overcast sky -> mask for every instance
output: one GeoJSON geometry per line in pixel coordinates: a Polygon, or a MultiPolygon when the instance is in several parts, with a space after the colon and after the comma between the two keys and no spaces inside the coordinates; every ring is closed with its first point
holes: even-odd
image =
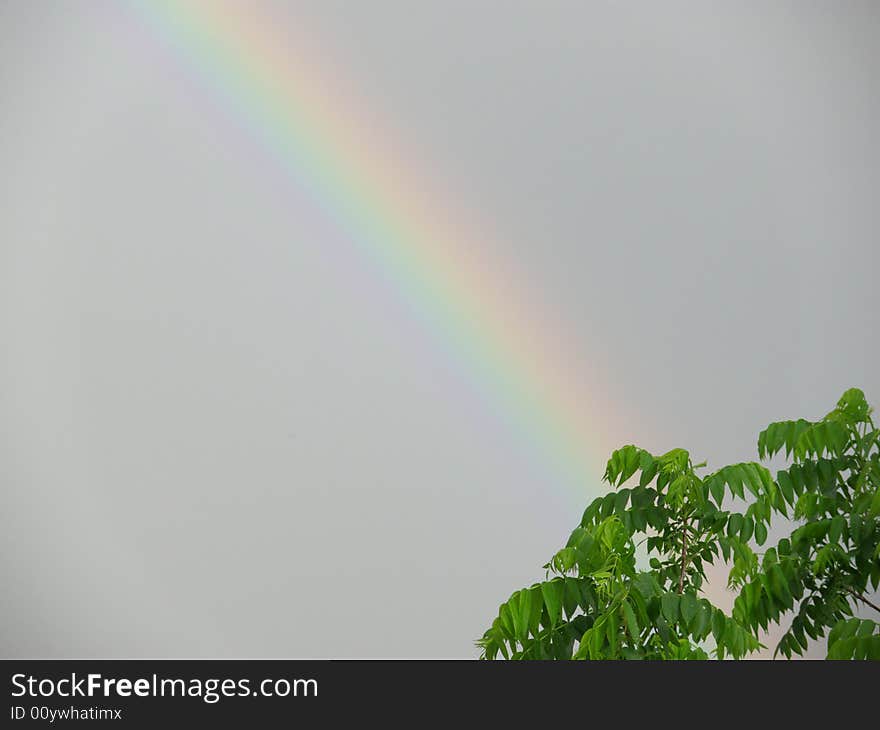
{"type": "MultiPolygon", "coordinates": [[[[0,4],[0,415],[1,655],[9,656],[466,657],[508,593],[534,579],[600,488],[601,463],[591,484],[568,485],[444,337],[414,314],[411,300],[364,257],[362,250],[243,120],[242,111],[213,92],[185,54],[175,56],[137,9],[115,2],[54,3],[11,0],[0,4]]],[[[871,2],[351,2],[251,3],[258,22],[309,40],[317,63],[333,64],[326,94],[358,98],[388,144],[405,147],[414,179],[429,180],[459,221],[472,221],[493,273],[542,307],[585,387],[621,410],[594,414],[593,454],[633,441],[658,453],[679,445],[715,465],[754,457],[757,432],[772,419],[823,416],[846,387],[859,386],[880,404],[877,276],[880,173],[880,6],[871,2]]]]}

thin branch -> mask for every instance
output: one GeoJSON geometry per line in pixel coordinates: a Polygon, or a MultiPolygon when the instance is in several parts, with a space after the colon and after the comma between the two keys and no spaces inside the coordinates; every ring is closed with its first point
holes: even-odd
{"type": "Polygon", "coordinates": [[[879,612],[880,612],[880,608],[869,600],[863,595],[856,592],[850,589],[845,589],[847,593],[848,593],[857,599],[861,601],[870,607],[879,612]]]}
{"type": "Polygon", "coordinates": [[[688,525],[686,520],[683,525],[682,534],[682,542],[681,565],[678,593],[681,594],[683,593],[684,582],[687,559],[687,535],[688,525]]]}

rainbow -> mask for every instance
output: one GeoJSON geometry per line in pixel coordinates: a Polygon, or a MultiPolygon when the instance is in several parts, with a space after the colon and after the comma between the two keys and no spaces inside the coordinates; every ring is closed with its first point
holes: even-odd
{"type": "Polygon", "coordinates": [[[132,6],[152,31],[152,36],[194,67],[199,77],[214,88],[277,162],[326,211],[368,262],[398,287],[415,314],[437,333],[448,353],[462,364],[502,419],[533,447],[555,480],[563,481],[578,506],[602,491],[600,480],[610,446],[603,433],[614,433],[615,410],[605,401],[597,366],[574,355],[554,318],[545,315],[521,283],[495,273],[506,268],[487,254],[489,238],[451,206],[439,203],[426,179],[417,177],[392,140],[399,140],[399,135],[383,130],[337,74],[327,74],[330,64],[303,39],[280,34],[278,26],[246,4],[199,0],[140,0],[132,6]]]}

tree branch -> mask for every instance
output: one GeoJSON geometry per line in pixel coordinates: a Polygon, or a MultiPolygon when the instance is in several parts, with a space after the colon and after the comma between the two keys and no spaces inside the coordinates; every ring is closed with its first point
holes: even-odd
{"type": "Polygon", "coordinates": [[[861,601],[870,607],[879,612],[880,612],[880,608],[869,600],[863,595],[856,592],[850,589],[845,589],[847,593],[848,593],[857,599],[861,601]]]}
{"type": "Polygon", "coordinates": [[[686,519],[683,524],[682,535],[681,569],[680,574],[678,593],[681,594],[683,593],[684,582],[687,558],[687,533],[688,525],[686,519]]]}

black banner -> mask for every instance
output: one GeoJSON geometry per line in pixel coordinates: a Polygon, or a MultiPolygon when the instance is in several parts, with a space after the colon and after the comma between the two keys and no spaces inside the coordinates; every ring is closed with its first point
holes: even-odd
{"type": "MultiPolygon", "coordinates": [[[[418,724],[453,723],[470,727],[474,722],[553,725],[564,719],[574,719],[587,726],[605,724],[606,713],[620,716],[621,721],[666,724],[674,717],[677,725],[701,718],[718,723],[729,713],[750,716],[761,727],[775,716],[787,724],[799,718],[812,720],[857,688],[876,685],[877,663],[795,662],[555,662],[239,660],[3,660],[8,701],[3,724],[12,727],[98,723],[108,727],[184,727],[219,722],[245,727],[309,722],[321,727],[343,722],[418,724]]],[[[849,702],[845,711],[850,721],[870,708],[849,702]]]]}

